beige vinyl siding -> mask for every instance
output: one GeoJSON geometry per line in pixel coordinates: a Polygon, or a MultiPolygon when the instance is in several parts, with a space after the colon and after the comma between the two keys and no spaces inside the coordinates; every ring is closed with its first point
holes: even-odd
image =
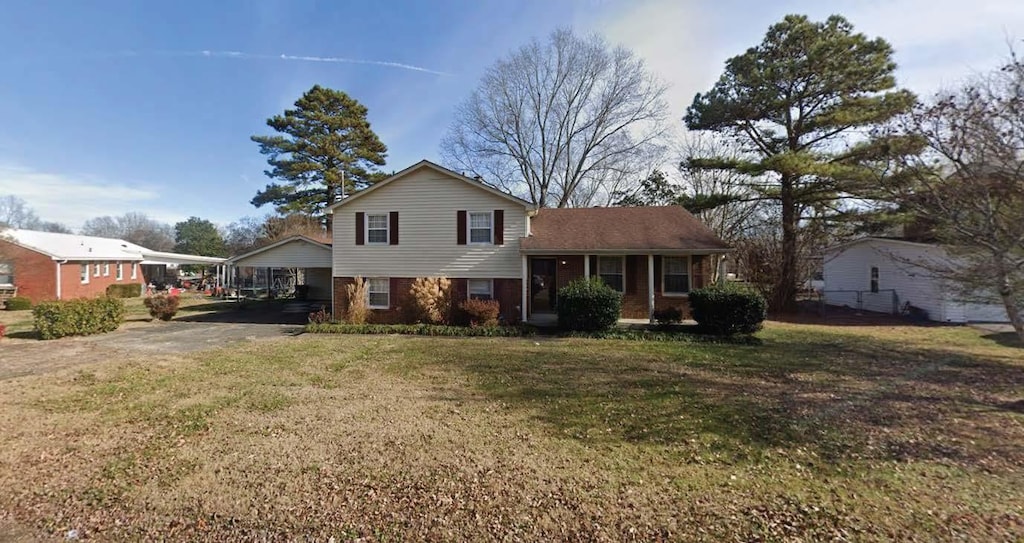
{"type": "Polygon", "coordinates": [[[333,240],[334,248],[333,271],[335,277],[411,277],[442,276],[466,278],[519,278],[521,273],[519,239],[525,235],[526,207],[428,168],[424,168],[335,209],[333,240]],[[457,211],[491,211],[504,209],[504,245],[457,244],[457,211]],[[355,214],[360,211],[368,214],[385,213],[399,211],[399,245],[355,245],[355,214]]]}
{"type": "Polygon", "coordinates": [[[319,246],[300,240],[293,240],[289,242],[234,262],[234,266],[243,267],[308,268],[330,268],[332,264],[331,260],[331,249],[319,246]]]}

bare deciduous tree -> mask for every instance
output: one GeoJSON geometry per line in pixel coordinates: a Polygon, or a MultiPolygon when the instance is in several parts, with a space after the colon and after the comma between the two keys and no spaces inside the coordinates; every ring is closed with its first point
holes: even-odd
{"type": "Polygon", "coordinates": [[[936,238],[954,258],[950,266],[929,266],[930,270],[956,288],[965,301],[978,301],[995,296],[1001,301],[1016,332],[1024,342],[1024,63],[1012,53],[1009,61],[999,70],[978,78],[953,91],[941,93],[929,104],[920,106],[892,128],[899,135],[922,138],[927,150],[919,157],[897,163],[884,184],[895,202],[934,226],[936,238]]]}
{"type": "Polygon", "coordinates": [[[611,46],[598,36],[581,37],[566,29],[553,32],[545,42],[533,41],[491,66],[474,92],[456,111],[454,123],[440,146],[446,166],[486,178],[507,191],[523,196],[538,206],[585,206],[606,199],[626,181],[640,179],[650,168],[649,155],[657,152],[665,124],[664,85],[650,74],[641,59],[625,48],[611,46]]]}
{"type": "Polygon", "coordinates": [[[90,219],[83,224],[82,233],[87,235],[120,239],[157,251],[170,251],[174,249],[175,241],[173,228],[169,225],[150,218],[142,213],[130,212],[118,217],[105,216],[90,219]]]}

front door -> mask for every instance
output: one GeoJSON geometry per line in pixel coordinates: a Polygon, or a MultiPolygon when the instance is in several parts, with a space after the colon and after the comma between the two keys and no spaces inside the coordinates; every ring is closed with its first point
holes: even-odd
{"type": "Polygon", "coordinates": [[[556,278],[556,258],[531,258],[531,283],[530,288],[532,312],[537,313],[551,313],[555,311],[557,291],[556,278]]]}

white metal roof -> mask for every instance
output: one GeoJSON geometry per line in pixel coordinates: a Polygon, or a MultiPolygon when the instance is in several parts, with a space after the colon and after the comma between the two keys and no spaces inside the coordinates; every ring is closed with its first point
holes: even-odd
{"type": "Polygon", "coordinates": [[[218,263],[224,262],[224,258],[208,257],[153,251],[133,243],[118,239],[72,234],[55,233],[18,229],[5,229],[0,232],[0,237],[5,238],[15,244],[46,255],[57,260],[76,260],[146,261],[148,263],[169,264],[218,263]]]}

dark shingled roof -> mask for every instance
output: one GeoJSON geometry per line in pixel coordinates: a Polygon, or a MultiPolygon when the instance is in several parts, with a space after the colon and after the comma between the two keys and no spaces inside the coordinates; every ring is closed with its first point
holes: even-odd
{"type": "Polygon", "coordinates": [[[657,207],[558,208],[542,208],[531,220],[531,236],[522,239],[521,248],[524,252],[539,251],[642,251],[653,250],[676,251],[703,250],[724,250],[730,248],[698,219],[680,206],[657,207]]]}

